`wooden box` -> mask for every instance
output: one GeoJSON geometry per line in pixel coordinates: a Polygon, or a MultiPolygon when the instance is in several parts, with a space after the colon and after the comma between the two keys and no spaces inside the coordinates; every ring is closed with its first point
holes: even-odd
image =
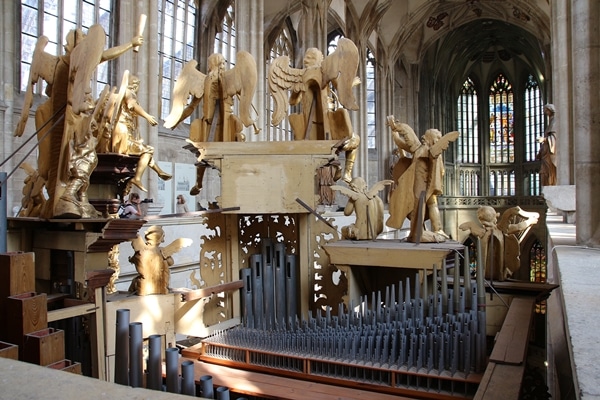
{"type": "Polygon", "coordinates": [[[33,363],[43,366],[47,366],[58,361],[64,360],[65,354],[64,331],[51,328],[46,328],[39,331],[33,332],[25,335],[22,351],[22,361],[33,363]]]}
{"type": "Polygon", "coordinates": [[[50,364],[46,367],[67,372],[69,372],[81,375],[82,374],[81,365],[80,363],[71,361],[72,360],[64,359],[50,364]]]}
{"type": "Polygon", "coordinates": [[[44,329],[48,327],[47,298],[46,293],[37,294],[34,292],[29,292],[6,298],[5,322],[1,330],[2,335],[1,339],[7,342],[16,344],[20,346],[23,342],[23,336],[30,333],[44,329]]]}
{"type": "Polygon", "coordinates": [[[15,252],[0,254],[0,312],[2,311],[5,300],[7,297],[24,293],[35,291],[35,268],[34,253],[15,252]]]}
{"type": "Polygon", "coordinates": [[[19,348],[17,345],[9,343],[4,342],[0,342],[0,358],[6,358],[11,359],[18,360],[19,352],[19,348]]]}

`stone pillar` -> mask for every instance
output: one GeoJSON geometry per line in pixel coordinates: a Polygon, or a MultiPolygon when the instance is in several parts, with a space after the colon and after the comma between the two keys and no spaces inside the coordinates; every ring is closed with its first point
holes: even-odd
{"type": "MultiPolygon", "coordinates": [[[[3,34],[0,44],[0,49],[1,59],[4,60],[0,77],[1,90],[0,95],[0,121],[3,133],[0,141],[2,148],[0,151],[0,159],[5,160],[14,150],[13,148],[24,142],[26,138],[20,139],[13,138],[14,127],[13,118],[18,119],[20,115],[14,116],[14,92],[19,89],[15,87],[15,68],[19,68],[19,61],[13,62],[8,60],[20,60],[20,55],[16,54],[16,47],[15,38],[20,36],[20,20],[15,19],[17,8],[21,5],[12,1],[6,1],[1,3],[3,34]]],[[[14,175],[8,182],[7,187],[9,192],[2,195],[7,197],[7,215],[12,216],[12,207],[18,201],[22,185],[22,181],[15,180],[14,175]]],[[[16,165],[17,161],[14,158],[1,167],[0,170],[8,174],[16,165]]]]}
{"type": "Polygon", "coordinates": [[[600,247],[600,209],[597,205],[600,197],[600,143],[600,119],[597,114],[600,109],[600,99],[597,95],[600,91],[600,76],[597,71],[600,64],[600,35],[598,23],[600,19],[600,3],[595,0],[572,1],[572,33],[573,41],[572,52],[573,90],[572,94],[573,104],[573,125],[575,164],[577,220],[576,238],[577,244],[596,247],[600,247]]]}
{"type": "MultiPolygon", "coordinates": [[[[256,121],[255,123],[257,127],[264,127],[266,123],[265,118],[265,100],[266,92],[264,42],[264,4],[263,0],[254,0],[250,1],[236,2],[235,7],[235,23],[236,29],[237,51],[247,51],[254,56],[257,66],[257,88],[252,103],[256,110],[251,110],[251,114],[256,121]]],[[[259,134],[255,134],[254,127],[251,126],[243,130],[247,141],[265,141],[269,139],[266,136],[266,130],[263,128],[259,134]]]]}
{"type": "Polygon", "coordinates": [[[572,112],[573,99],[571,91],[573,83],[573,76],[570,72],[569,66],[573,64],[571,49],[571,3],[560,0],[552,0],[552,42],[551,46],[552,62],[552,96],[548,98],[548,102],[554,104],[556,109],[555,127],[557,132],[557,184],[562,185],[569,185],[574,183],[573,170],[573,138],[575,133],[572,112]]]}
{"type": "Polygon", "coordinates": [[[330,1],[326,0],[301,0],[301,15],[297,29],[298,35],[298,46],[299,50],[296,55],[296,67],[301,69],[303,56],[308,48],[316,48],[322,51],[325,56],[327,53],[327,14],[330,1]]]}

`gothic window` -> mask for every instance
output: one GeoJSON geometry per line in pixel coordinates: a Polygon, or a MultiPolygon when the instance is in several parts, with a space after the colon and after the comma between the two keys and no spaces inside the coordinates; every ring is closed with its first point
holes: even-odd
{"type": "Polygon", "coordinates": [[[222,22],[221,31],[216,34],[214,46],[214,53],[218,53],[223,55],[226,61],[226,69],[229,69],[235,65],[236,47],[236,42],[235,44],[236,37],[234,13],[234,7],[229,6],[222,22]]]}
{"type": "MultiPolygon", "coordinates": [[[[538,138],[543,136],[544,132],[544,124],[543,105],[541,93],[539,86],[537,82],[532,75],[529,75],[526,83],[525,92],[525,163],[536,162],[536,157],[539,147],[538,138]]],[[[536,168],[530,168],[525,173],[525,195],[539,195],[541,188],[539,173],[536,168]]]]}
{"type": "Polygon", "coordinates": [[[458,100],[457,108],[458,114],[457,120],[458,130],[461,134],[458,141],[457,157],[456,161],[461,167],[459,170],[459,196],[477,196],[481,195],[480,176],[479,167],[473,167],[480,163],[480,140],[478,126],[478,111],[477,92],[471,78],[467,78],[462,87],[458,100]]]}
{"type": "MultiPolygon", "coordinates": [[[[75,2],[56,0],[21,0],[21,57],[20,73],[21,78],[20,87],[22,91],[26,90],[28,82],[33,52],[38,38],[44,34],[50,40],[43,51],[56,55],[64,55],[64,45],[69,30],[80,28],[85,33],[90,26],[97,23],[101,25],[109,36],[107,40],[110,44],[111,22],[113,18],[112,2],[104,0],[87,0],[75,2]]],[[[91,87],[96,91],[92,95],[97,96],[104,87],[109,83],[110,71],[110,63],[102,63],[96,68],[95,77],[96,85],[91,87]]],[[[45,85],[36,85],[37,94],[43,94],[45,89],[45,85]]]]}
{"type": "Polygon", "coordinates": [[[490,164],[505,164],[514,162],[514,130],[513,95],[512,86],[503,74],[499,74],[489,89],[489,95],[490,125],[489,129],[490,139],[490,145],[489,160],[490,164]]]}
{"type": "MultiPolygon", "coordinates": [[[[196,17],[196,9],[194,0],[159,0],[158,4],[159,12],[159,19],[158,30],[160,47],[159,52],[160,61],[159,72],[161,95],[160,113],[163,120],[167,117],[171,108],[171,95],[176,80],[184,64],[194,58],[194,48],[196,17]]],[[[184,121],[189,124],[189,118],[184,121]]]]}
{"type": "Polygon", "coordinates": [[[366,84],[367,106],[367,123],[368,133],[367,137],[368,145],[368,149],[376,149],[376,116],[375,112],[376,106],[375,80],[376,64],[375,58],[371,50],[367,48],[366,71],[366,84]]]}
{"type": "MultiPolygon", "coordinates": [[[[272,96],[267,91],[267,126],[269,131],[268,133],[271,140],[281,141],[282,140],[293,140],[292,132],[287,118],[284,118],[279,125],[275,126],[271,125],[272,115],[274,111],[274,101],[272,96]]],[[[275,42],[271,48],[269,56],[269,63],[281,56],[288,56],[292,60],[294,59],[293,50],[293,44],[289,28],[286,25],[281,31],[275,42]]]]}

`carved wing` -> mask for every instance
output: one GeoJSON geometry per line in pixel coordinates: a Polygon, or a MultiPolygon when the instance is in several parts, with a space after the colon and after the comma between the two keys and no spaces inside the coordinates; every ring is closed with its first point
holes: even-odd
{"type": "Polygon", "coordinates": [[[142,237],[138,234],[134,239],[131,239],[131,245],[133,249],[135,252],[139,252],[147,248],[148,247],[146,243],[142,237]]]}
{"type": "Polygon", "coordinates": [[[21,116],[14,133],[14,136],[20,137],[22,135],[29,117],[29,113],[33,100],[33,87],[38,81],[40,77],[49,85],[53,84],[55,70],[58,58],[45,52],[44,49],[49,40],[46,36],[41,36],[36,43],[35,49],[33,53],[28,82],[23,105],[21,116]]]}
{"type": "Polygon", "coordinates": [[[418,137],[412,128],[407,124],[400,122],[395,119],[393,115],[387,117],[388,124],[391,128],[392,137],[395,143],[399,148],[408,152],[412,154],[418,149],[421,143],[418,137]]]}
{"type": "Polygon", "coordinates": [[[167,258],[180,251],[182,248],[190,246],[194,240],[187,238],[180,238],[175,240],[166,246],[161,248],[161,250],[163,257],[167,258]]]}
{"type": "Polygon", "coordinates": [[[339,101],[345,108],[358,111],[359,107],[352,91],[357,75],[359,60],[359,54],[358,49],[354,43],[349,39],[345,38],[339,38],[337,45],[336,50],[325,58],[321,66],[323,77],[322,83],[323,88],[330,82],[332,83],[337,92],[339,101]]]}
{"type": "Polygon", "coordinates": [[[333,185],[329,187],[333,190],[336,190],[340,192],[344,195],[348,197],[353,200],[355,200],[359,199],[361,194],[345,186],[337,185],[333,185]]]}
{"type": "Polygon", "coordinates": [[[303,75],[305,70],[289,67],[290,61],[288,56],[280,56],[273,61],[270,66],[268,76],[269,91],[270,91],[274,101],[274,110],[271,122],[273,125],[277,125],[282,121],[286,114],[288,98],[287,97],[287,91],[290,90],[296,94],[304,90],[303,75]]]}
{"type": "Polygon", "coordinates": [[[242,51],[237,53],[236,62],[235,67],[223,72],[223,92],[226,97],[232,97],[239,94],[239,115],[242,122],[245,126],[249,126],[254,122],[250,114],[250,109],[252,105],[252,100],[256,90],[257,80],[257,69],[254,57],[248,52],[242,51]]]}
{"type": "Polygon", "coordinates": [[[433,157],[437,157],[447,149],[450,143],[456,141],[460,135],[459,131],[454,131],[448,133],[444,135],[430,148],[430,152],[433,157]]]}
{"type": "Polygon", "coordinates": [[[367,193],[368,198],[371,199],[374,197],[382,190],[388,185],[391,185],[395,182],[392,180],[382,180],[371,186],[367,193]]]}
{"type": "Polygon", "coordinates": [[[71,101],[73,112],[77,115],[88,109],[90,104],[87,101],[91,93],[91,88],[90,83],[97,66],[101,63],[106,37],[105,31],[101,25],[95,24],[90,27],[86,36],[72,51],[70,59],[70,83],[72,92],[71,101]]]}
{"type": "Polygon", "coordinates": [[[206,75],[196,69],[197,65],[197,61],[191,60],[184,65],[175,83],[172,96],[172,108],[170,113],[164,123],[165,128],[173,129],[193,112],[195,107],[204,96],[204,83],[206,75]],[[191,104],[186,107],[190,94],[193,98],[191,104]]]}
{"type": "Polygon", "coordinates": [[[468,231],[473,235],[480,238],[485,234],[485,228],[478,222],[473,221],[469,221],[469,222],[462,223],[459,227],[462,231],[468,231]]]}

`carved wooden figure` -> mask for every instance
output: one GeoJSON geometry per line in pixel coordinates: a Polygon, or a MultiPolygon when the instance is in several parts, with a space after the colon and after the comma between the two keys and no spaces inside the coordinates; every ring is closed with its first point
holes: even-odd
{"type": "Polygon", "coordinates": [[[525,212],[518,206],[507,209],[501,216],[490,206],[481,206],[477,212],[478,222],[472,221],[463,223],[458,227],[464,231],[468,231],[474,236],[481,240],[481,248],[482,254],[478,258],[485,264],[485,278],[503,281],[513,275],[520,267],[520,243],[524,238],[531,226],[537,223],[539,216],[538,212],[525,212]]]}
{"type": "Polygon", "coordinates": [[[164,242],[165,234],[161,226],[151,226],[146,231],[143,239],[139,234],[131,243],[134,250],[134,255],[129,257],[129,261],[135,265],[138,274],[133,280],[129,289],[129,292],[139,295],[160,294],[165,294],[169,293],[170,270],[169,268],[174,262],[172,256],[183,248],[191,245],[192,240],[187,238],[180,238],[175,240],[166,246],[162,247],[159,245],[164,242]]]}
{"type": "Polygon", "coordinates": [[[540,177],[542,186],[551,186],[556,185],[557,173],[556,139],[556,131],[554,119],[555,115],[555,108],[553,104],[546,104],[544,107],[544,113],[548,119],[548,121],[543,137],[539,139],[541,146],[537,155],[535,158],[541,160],[540,177]]]}
{"type": "Polygon", "coordinates": [[[91,93],[90,81],[95,70],[100,63],[116,58],[128,50],[143,43],[143,37],[135,36],[130,43],[104,50],[106,35],[102,26],[97,24],[91,26],[85,35],[80,29],[70,31],[67,35],[64,56],[54,56],[43,51],[49,40],[44,36],[39,37],[34,53],[21,118],[15,130],[15,136],[21,136],[26,125],[33,100],[33,87],[42,78],[47,84],[48,100],[36,109],[35,118],[39,144],[38,169],[39,176],[46,181],[46,189],[49,198],[40,214],[42,218],[61,217],[66,218],[97,217],[97,212],[88,202],[86,192],[90,173],[94,169],[97,158],[95,153],[96,139],[91,132],[94,128],[92,115],[97,108],[91,93]]]}
{"type": "Polygon", "coordinates": [[[343,177],[346,182],[350,182],[352,178],[352,169],[360,139],[352,129],[348,110],[357,110],[358,106],[352,91],[353,86],[359,84],[360,80],[356,75],[359,63],[359,53],[355,44],[347,38],[342,38],[338,41],[336,50],[326,57],[317,48],[310,48],[306,51],[304,59],[304,68],[290,68],[289,56],[280,56],[271,63],[268,75],[269,88],[274,101],[274,110],[271,123],[276,126],[285,118],[288,105],[301,105],[301,113],[291,114],[288,118],[293,131],[295,140],[314,140],[321,139],[341,141],[340,149],[346,152],[346,162],[343,177]],[[288,100],[288,91],[291,92],[288,100]]]}
{"type": "MultiPolygon", "coordinates": [[[[166,128],[172,129],[189,116],[204,98],[202,118],[192,121],[190,128],[190,140],[194,142],[221,141],[246,141],[243,131],[243,126],[247,127],[255,123],[250,115],[250,110],[257,83],[257,69],[255,60],[250,53],[243,51],[237,53],[236,65],[229,70],[225,70],[225,59],[223,55],[215,53],[208,57],[208,71],[206,75],[196,69],[197,63],[194,59],[185,64],[176,81],[172,97],[172,109],[164,124],[166,128]],[[239,99],[239,117],[233,113],[234,99],[237,95],[239,99]]],[[[201,191],[204,172],[206,167],[198,164],[196,183],[190,191],[190,195],[196,195],[201,191]]]]}
{"type": "Polygon", "coordinates": [[[444,233],[437,203],[437,196],[442,193],[444,166],[442,155],[449,145],[459,137],[459,132],[455,131],[442,135],[440,131],[435,129],[428,129],[420,140],[410,126],[397,120],[392,116],[388,116],[387,120],[392,132],[393,139],[398,148],[412,154],[412,158],[401,157],[394,169],[394,178],[397,184],[391,195],[389,209],[390,215],[385,225],[395,228],[401,228],[406,218],[410,218],[410,231],[408,240],[412,242],[443,242],[449,237],[444,233]],[[431,231],[424,230],[423,224],[428,218],[431,223],[431,231]],[[424,205],[419,206],[421,197],[424,205]]]}
{"type": "Polygon", "coordinates": [[[379,191],[383,190],[386,185],[390,185],[394,182],[390,180],[379,181],[369,189],[364,179],[360,177],[355,177],[347,186],[333,185],[331,188],[339,191],[348,197],[348,201],[344,210],[344,215],[348,216],[354,213],[356,217],[355,223],[342,228],[342,239],[361,240],[375,239],[384,230],[384,205],[382,199],[377,195],[379,191]]]}

